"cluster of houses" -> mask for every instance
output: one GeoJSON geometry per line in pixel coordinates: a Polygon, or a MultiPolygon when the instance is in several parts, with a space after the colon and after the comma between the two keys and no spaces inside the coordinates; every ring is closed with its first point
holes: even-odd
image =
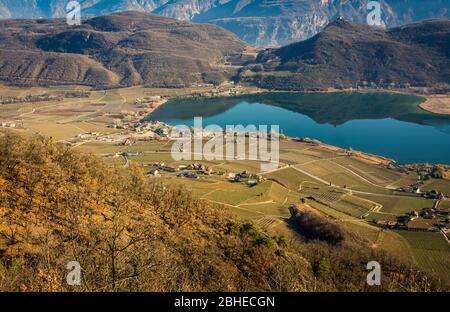
{"type": "Polygon", "coordinates": [[[13,96],[9,97],[0,97],[0,104],[7,104],[28,103],[36,102],[51,101],[60,101],[64,100],[64,96],[63,95],[59,95],[46,93],[47,94],[33,95],[27,95],[23,97],[17,97],[13,96]]]}
{"type": "MultiPolygon", "coordinates": [[[[168,165],[163,162],[157,162],[146,165],[146,167],[149,167],[153,169],[148,173],[157,177],[161,176],[161,172],[177,173],[178,171],[177,177],[182,178],[195,179],[199,179],[201,175],[207,175],[207,176],[215,174],[218,175],[223,175],[223,172],[213,172],[212,168],[210,168],[203,164],[197,163],[190,164],[186,165],[182,165],[172,166],[168,165]]],[[[244,171],[239,173],[228,173],[227,175],[229,182],[245,182],[249,187],[254,186],[265,180],[262,176],[244,171]]]]}
{"type": "Polygon", "coordinates": [[[85,133],[81,133],[76,136],[76,138],[83,139],[88,139],[95,138],[101,135],[101,134],[95,131],[90,131],[92,132],[85,133]]]}
{"type": "Polygon", "coordinates": [[[140,105],[138,106],[149,108],[153,108],[157,105],[164,101],[164,98],[160,96],[147,96],[145,97],[136,99],[135,104],[136,105],[140,105]]]}
{"type": "Polygon", "coordinates": [[[397,217],[397,220],[378,220],[374,223],[379,226],[383,228],[404,230],[415,231],[437,231],[441,230],[446,231],[450,230],[450,214],[449,210],[438,209],[436,203],[433,208],[424,208],[419,211],[421,212],[413,211],[404,215],[397,217]]]}
{"type": "Polygon", "coordinates": [[[139,156],[140,153],[136,151],[127,151],[119,153],[120,156],[128,157],[139,156]]]}
{"type": "Polygon", "coordinates": [[[170,139],[170,135],[171,127],[160,122],[152,121],[153,122],[138,123],[130,125],[119,123],[106,126],[110,128],[127,130],[119,133],[113,133],[105,135],[97,132],[92,132],[79,134],[72,139],[72,143],[78,142],[81,140],[90,140],[94,139],[105,142],[115,142],[123,146],[132,146],[137,141],[162,141],[170,139]]]}
{"type": "Polygon", "coordinates": [[[183,172],[177,175],[177,177],[181,178],[198,179],[200,178],[198,174],[194,172],[189,171],[187,172],[183,172]]]}
{"type": "Polygon", "coordinates": [[[240,173],[228,173],[228,177],[229,181],[234,182],[242,182],[245,178],[247,185],[252,186],[254,186],[263,181],[264,179],[262,176],[255,174],[250,173],[246,171],[244,171],[240,173]]]}
{"type": "MultiPolygon", "coordinates": [[[[213,97],[232,96],[236,96],[244,93],[243,87],[239,86],[234,86],[222,85],[216,86],[212,84],[198,84],[192,86],[199,87],[206,87],[210,88],[209,90],[192,94],[193,97],[213,97]]],[[[247,89],[246,93],[252,93],[254,92],[249,92],[247,89]]],[[[253,91],[256,92],[258,91],[253,91]]]]}
{"type": "Polygon", "coordinates": [[[1,122],[0,125],[2,128],[14,128],[16,127],[16,123],[14,122],[1,122]]]}
{"type": "Polygon", "coordinates": [[[401,192],[412,194],[416,194],[418,196],[424,197],[428,199],[432,199],[436,200],[440,199],[444,199],[445,197],[443,193],[437,190],[433,190],[423,191],[417,186],[411,186],[413,185],[409,186],[401,187],[397,189],[396,190],[396,191],[401,192]]]}
{"type": "Polygon", "coordinates": [[[156,139],[154,140],[168,139],[171,127],[161,122],[157,121],[151,121],[144,123],[140,122],[133,124],[129,124],[117,123],[109,125],[106,127],[117,129],[124,129],[130,131],[130,135],[136,138],[141,139],[156,139]]]}
{"type": "Polygon", "coordinates": [[[418,177],[418,183],[428,180],[431,178],[443,178],[444,173],[450,171],[450,166],[446,165],[433,165],[424,163],[426,164],[412,164],[397,166],[399,168],[403,169],[403,172],[417,173],[418,177]]]}
{"type": "Polygon", "coordinates": [[[149,173],[155,176],[160,176],[162,171],[173,173],[183,171],[176,176],[182,178],[198,179],[200,174],[205,175],[209,175],[213,174],[212,169],[202,164],[195,163],[193,164],[185,165],[171,166],[167,165],[163,162],[158,162],[154,163],[147,165],[147,166],[155,169],[149,173]]]}
{"type": "Polygon", "coordinates": [[[133,137],[137,138],[146,139],[166,140],[169,139],[170,131],[171,131],[171,127],[161,122],[157,121],[149,121],[151,122],[139,123],[135,124],[132,130],[133,134],[133,137]]]}
{"type": "Polygon", "coordinates": [[[294,142],[295,141],[311,144],[316,145],[320,145],[322,142],[318,140],[309,138],[310,137],[304,137],[302,138],[294,138],[294,142]]]}

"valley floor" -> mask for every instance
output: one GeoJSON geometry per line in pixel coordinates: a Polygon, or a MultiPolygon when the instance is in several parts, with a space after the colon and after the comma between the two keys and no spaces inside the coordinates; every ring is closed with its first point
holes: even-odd
{"type": "MultiPolygon", "coordinates": [[[[386,159],[314,143],[301,142],[288,139],[280,142],[280,164],[278,169],[268,172],[260,172],[260,162],[243,160],[174,161],[171,156],[172,140],[156,140],[135,136],[135,129],[126,128],[152,111],[168,97],[192,95],[210,91],[208,87],[177,89],[154,89],[138,87],[114,90],[94,91],[76,87],[80,91],[87,92],[90,97],[76,98],[66,98],[61,101],[48,101],[0,105],[0,126],[28,135],[35,133],[53,137],[56,141],[68,144],[81,151],[97,155],[109,162],[125,169],[133,163],[145,167],[151,179],[162,179],[165,183],[182,185],[203,200],[225,205],[242,218],[252,220],[269,231],[293,235],[285,221],[289,216],[288,207],[303,201],[319,211],[335,219],[348,229],[357,233],[369,241],[373,247],[391,251],[401,257],[410,258],[423,270],[434,273],[442,279],[450,282],[450,246],[443,230],[429,231],[424,229],[440,227],[444,219],[438,217],[426,219],[421,217],[416,220],[417,232],[410,229],[395,230],[380,226],[382,222],[393,221],[414,211],[418,212],[436,207],[436,200],[397,190],[418,183],[417,172],[391,167],[386,159]],[[257,178],[258,184],[250,187],[249,181],[257,178]],[[230,180],[238,174],[243,178],[230,180]]],[[[0,86],[1,97],[23,97],[27,95],[70,91],[75,87],[41,88],[20,88],[0,86]]],[[[431,179],[420,182],[422,191],[437,190],[450,197],[450,181],[443,179],[431,179]]],[[[437,207],[443,211],[450,211],[450,200],[441,200],[437,207]]]]}

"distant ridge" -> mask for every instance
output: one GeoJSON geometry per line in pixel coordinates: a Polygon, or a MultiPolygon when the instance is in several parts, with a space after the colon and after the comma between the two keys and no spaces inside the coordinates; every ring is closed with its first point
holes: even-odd
{"type": "Polygon", "coordinates": [[[242,70],[239,77],[241,81],[250,82],[262,87],[269,88],[291,90],[303,90],[337,88],[346,88],[360,86],[384,86],[388,85],[403,86],[434,86],[450,84],[450,19],[424,21],[387,30],[381,28],[351,23],[344,20],[337,20],[329,24],[322,32],[307,40],[295,43],[276,49],[268,49],[260,53],[254,63],[249,65],[242,70]]]}
{"type": "Polygon", "coordinates": [[[63,19],[33,20],[8,20],[0,21],[0,80],[15,84],[83,84],[98,87],[129,86],[142,84],[152,86],[182,86],[201,83],[219,83],[234,73],[232,69],[221,66],[229,57],[238,56],[247,46],[231,33],[213,25],[194,24],[152,14],[128,11],[89,19],[79,26],[68,26],[63,19]]]}
{"type": "MultiPolygon", "coordinates": [[[[83,16],[98,16],[115,12],[131,10],[154,13],[182,20],[214,24],[233,32],[249,44],[264,47],[285,45],[294,42],[307,39],[321,31],[329,22],[340,16],[357,23],[365,23],[368,11],[367,4],[372,0],[219,0],[78,0],[81,5],[83,16]]],[[[450,0],[380,0],[381,6],[383,23],[388,27],[393,27],[426,19],[450,17],[450,0]]],[[[37,18],[64,17],[67,0],[0,0],[0,18],[37,18]]]]}

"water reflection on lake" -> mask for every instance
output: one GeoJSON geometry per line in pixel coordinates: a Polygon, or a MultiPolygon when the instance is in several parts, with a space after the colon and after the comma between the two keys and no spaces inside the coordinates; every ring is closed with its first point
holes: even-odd
{"type": "Polygon", "coordinates": [[[206,98],[174,99],[156,110],[146,119],[162,121],[172,125],[182,124],[193,126],[193,116],[203,116],[203,125],[216,124],[224,128],[228,125],[247,124],[279,125],[281,130],[287,135],[295,137],[309,137],[317,139],[325,143],[389,157],[400,163],[428,162],[450,164],[450,117],[432,114],[422,110],[418,105],[424,100],[420,97],[382,92],[362,93],[317,93],[309,94],[280,92],[225,98],[206,98]]]}

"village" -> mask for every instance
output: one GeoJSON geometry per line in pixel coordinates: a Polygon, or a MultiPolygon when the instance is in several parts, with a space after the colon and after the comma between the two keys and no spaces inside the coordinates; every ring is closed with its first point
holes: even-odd
{"type": "Polygon", "coordinates": [[[226,178],[230,182],[243,183],[251,187],[255,186],[260,183],[266,180],[264,177],[258,174],[254,174],[244,170],[244,171],[236,173],[232,172],[228,172],[221,170],[216,171],[206,165],[197,163],[176,165],[177,166],[170,166],[163,162],[157,162],[144,165],[144,167],[148,167],[152,169],[147,174],[157,177],[161,177],[165,171],[165,173],[176,173],[176,177],[180,178],[195,179],[199,179],[203,176],[205,177],[214,175],[226,178]]]}
{"type": "Polygon", "coordinates": [[[425,207],[399,216],[394,220],[388,220],[380,219],[375,221],[376,225],[382,228],[413,231],[424,231],[433,232],[442,231],[448,237],[450,234],[450,215],[448,207],[441,208],[440,204],[447,199],[450,194],[446,194],[440,190],[434,189],[422,190],[421,187],[426,185],[426,182],[432,179],[442,179],[447,176],[449,167],[445,165],[414,164],[410,165],[395,166],[395,170],[417,176],[417,180],[414,183],[396,188],[395,192],[402,195],[416,197],[434,201],[433,207],[425,207]]]}
{"type": "Polygon", "coordinates": [[[419,211],[412,211],[404,215],[398,216],[396,220],[376,220],[375,224],[381,228],[412,231],[418,231],[435,232],[442,231],[448,238],[450,231],[450,215],[448,209],[439,209],[439,199],[433,208],[423,208],[419,211]]]}

